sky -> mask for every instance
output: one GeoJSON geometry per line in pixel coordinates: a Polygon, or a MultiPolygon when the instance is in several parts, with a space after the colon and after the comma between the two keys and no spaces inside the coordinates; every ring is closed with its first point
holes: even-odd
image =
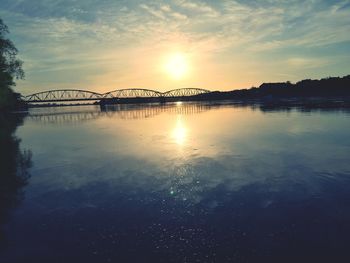
{"type": "Polygon", "coordinates": [[[36,92],[54,89],[84,89],[101,93],[122,88],[145,88],[163,91],[178,88],[201,88],[211,90],[230,90],[258,86],[264,82],[295,81],[303,79],[333,76],[342,76],[350,74],[350,1],[300,0],[236,0],[172,0],[147,1],[133,0],[0,0],[0,16],[10,29],[10,37],[19,50],[19,57],[23,60],[26,79],[17,82],[16,90],[26,95],[36,92]]]}

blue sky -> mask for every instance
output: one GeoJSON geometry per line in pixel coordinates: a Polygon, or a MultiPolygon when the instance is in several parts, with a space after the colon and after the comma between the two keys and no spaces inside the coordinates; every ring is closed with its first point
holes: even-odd
{"type": "Polygon", "coordinates": [[[20,58],[24,60],[25,80],[19,81],[16,89],[26,94],[36,91],[60,88],[80,88],[102,92],[115,89],[139,87],[156,89],[162,91],[173,88],[192,87],[204,88],[212,90],[228,90],[256,86],[268,81],[296,81],[306,78],[317,78],[350,74],[350,1],[301,0],[235,1],[228,0],[216,1],[176,0],[172,1],[102,0],[0,0],[0,16],[9,27],[11,32],[10,37],[20,51],[20,58]],[[180,79],[174,79],[163,70],[167,57],[174,53],[184,54],[189,69],[187,75],[180,79]]]}

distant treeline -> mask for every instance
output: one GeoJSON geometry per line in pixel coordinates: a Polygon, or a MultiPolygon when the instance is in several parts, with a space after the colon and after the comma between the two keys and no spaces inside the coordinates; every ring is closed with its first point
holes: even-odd
{"type": "Polygon", "coordinates": [[[198,95],[202,99],[208,100],[217,99],[253,99],[286,98],[318,97],[328,98],[343,97],[350,97],[350,75],[343,77],[331,77],[319,80],[310,80],[312,79],[303,80],[294,84],[289,82],[273,83],[264,83],[257,88],[255,87],[248,89],[242,89],[225,92],[214,92],[198,95]]]}

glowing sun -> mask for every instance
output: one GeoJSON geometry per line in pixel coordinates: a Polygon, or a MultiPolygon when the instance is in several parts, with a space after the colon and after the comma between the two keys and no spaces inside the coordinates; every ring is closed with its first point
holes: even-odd
{"type": "Polygon", "coordinates": [[[165,71],[174,79],[182,79],[188,73],[189,67],[188,60],[185,54],[181,53],[177,53],[170,55],[167,59],[165,65],[165,71]]]}

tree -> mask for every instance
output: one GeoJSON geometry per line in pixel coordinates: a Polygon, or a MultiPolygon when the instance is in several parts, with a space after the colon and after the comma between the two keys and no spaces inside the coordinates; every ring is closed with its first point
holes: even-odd
{"type": "Polygon", "coordinates": [[[9,34],[8,26],[4,24],[0,17],[0,109],[12,108],[16,106],[20,99],[20,94],[13,92],[12,88],[15,84],[14,79],[24,79],[24,72],[22,68],[23,62],[17,58],[18,51],[11,40],[7,38],[7,34],[9,34]]]}

